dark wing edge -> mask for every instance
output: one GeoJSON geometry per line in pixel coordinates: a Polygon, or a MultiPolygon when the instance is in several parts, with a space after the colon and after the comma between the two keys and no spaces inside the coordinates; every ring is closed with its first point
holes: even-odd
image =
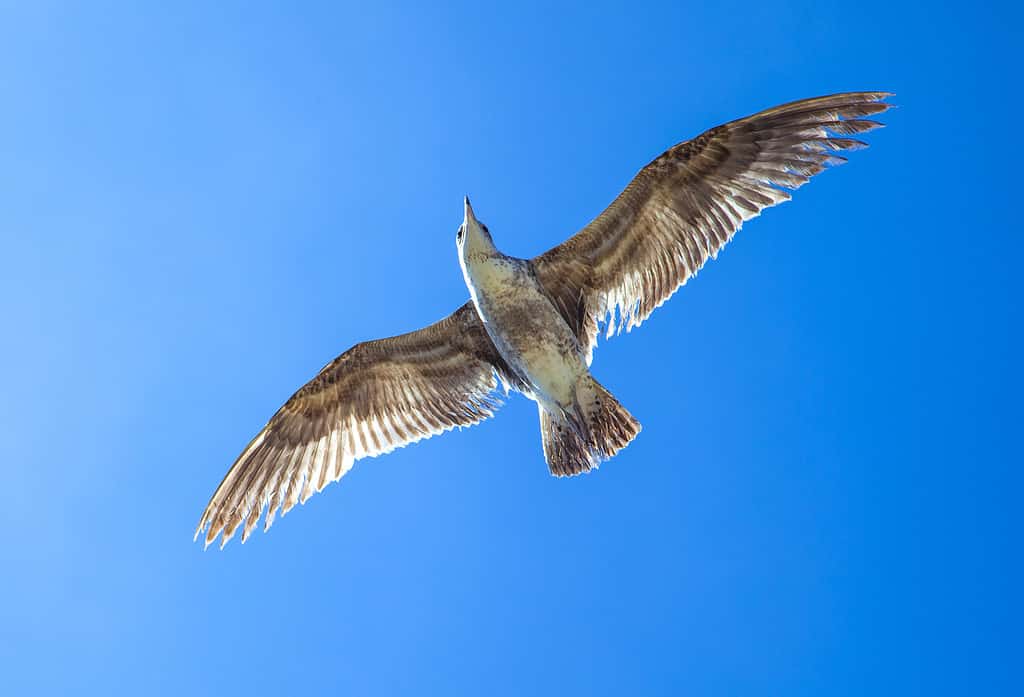
{"type": "Polygon", "coordinates": [[[883,126],[867,117],[884,112],[893,105],[881,101],[893,95],[887,92],[853,92],[794,101],[711,129],[697,137],[672,147],[642,169],[608,208],[573,237],[532,260],[536,275],[588,351],[588,364],[601,326],[606,325],[606,338],[639,325],[723,248],[744,223],[767,208],[791,199],[787,190],[795,190],[826,169],[846,162],[837,152],[867,147],[865,142],[849,137],[883,126]]]}
{"type": "Polygon", "coordinates": [[[502,402],[496,392],[499,378],[507,391],[517,383],[491,342],[471,302],[434,325],[406,334],[357,344],[324,367],[312,380],[297,391],[276,413],[239,456],[211,498],[199,522],[194,539],[206,530],[206,547],[222,532],[222,548],[243,522],[242,542],[248,538],[265,510],[265,530],[271,527],[278,508],[282,515],[346,473],[357,459],[376,456],[454,428],[473,425],[491,416],[502,402]]]}

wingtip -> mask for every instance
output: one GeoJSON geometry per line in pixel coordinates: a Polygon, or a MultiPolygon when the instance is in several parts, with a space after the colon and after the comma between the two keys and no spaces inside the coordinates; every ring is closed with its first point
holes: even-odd
{"type": "Polygon", "coordinates": [[[871,90],[873,91],[868,91],[849,93],[851,96],[855,95],[871,102],[878,102],[889,98],[896,95],[895,93],[883,90],[871,90]]]}
{"type": "Polygon", "coordinates": [[[194,531],[193,538],[193,542],[198,541],[199,537],[205,533],[207,528],[208,522],[204,514],[203,520],[202,518],[194,531]]]}
{"type": "Polygon", "coordinates": [[[874,98],[872,101],[885,107],[885,110],[898,108],[898,105],[888,101],[891,98],[895,97],[895,93],[883,91],[881,92],[873,93],[874,98]]]}

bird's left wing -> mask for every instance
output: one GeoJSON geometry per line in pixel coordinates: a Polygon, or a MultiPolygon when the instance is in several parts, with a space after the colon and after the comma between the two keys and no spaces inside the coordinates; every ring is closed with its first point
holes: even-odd
{"type": "Polygon", "coordinates": [[[785,189],[795,189],[826,168],[846,161],[836,151],[855,149],[866,144],[846,136],[863,133],[881,125],[865,117],[888,110],[885,92],[857,92],[807,99],[778,106],[706,131],[698,137],[672,147],[641,170],[622,193],[603,213],[570,239],[532,260],[537,277],[590,355],[594,347],[600,322],[607,321],[607,336],[638,325],[725,246],[742,224],[765,209],[791,198],[785,189]]]}
{"type": "Polygon", "coordinates": [[[207,546],[222,532],[222,547],[244,521],[242,540],[247,539],[266,508],[265,528],[269,528],[279,507],[284,513],[348,471],[356,458],[375,456],[458,426],[469,426],[491,416],[500,403],[494,394],[499,376],[506,385],[517,383],[493,346],[471,302],[435,324],[407,334],[358,344],[324,367],[317,376],[296,392],[278,411],[239,456],[211,498],[196,530],[196,538],[206,529],[207,546]]]}

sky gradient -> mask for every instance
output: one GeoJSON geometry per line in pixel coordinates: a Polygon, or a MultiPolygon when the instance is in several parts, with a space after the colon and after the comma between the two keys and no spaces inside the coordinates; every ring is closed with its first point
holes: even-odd
{"type": "Polygon", "coordinates": [[[389,3],[60,3],[0,3],[0,309],[4,318],[0,447],[9,495],[0,510],[0,669],[6,694],[697,695],[988,695],[1020,693],[1020,551],[1021,237],[1014,120],[1020,112],[1019,9],[998,3],[957,10],[889,2],[580,4],[576,6],[389,3]],[[420,328],[466,301],[454,243],[466,193],[503,252],[529,257],[559,242],[601,211],[639,168],[669,146],[722,122],[792,99],[865,88],[894,91],[897,105],[863,150],[747,225],[726,249],[636,332],[598,345],[593,372],[645,426],[638,440],[592,475],[562,481],[547,475],[533,403],[514,396],[494,420],[370,460],[247,543],[218,552],[191,542],[194,523],[232,460],[278,406],[326,362],[356,342],[420,328]]]}

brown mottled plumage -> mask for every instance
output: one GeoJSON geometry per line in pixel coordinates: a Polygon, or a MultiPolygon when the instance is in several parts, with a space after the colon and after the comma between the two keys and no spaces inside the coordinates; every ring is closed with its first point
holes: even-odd
{"type": "Polygon", "coordinates": [[[441,321],[410,334],[358,344],[332,362],[287,401],[240,455],[214,494],[200,520],[195,536],[206,530],[207,545],[223,532],[222,545],[242,526],[244,542],[266,510],[266,529],[280,507],[283,513],[347,472],[355,459],[377,455],[458,426],[468,426],[492,415],[499,403],[494,394],[499,381],[538,402],[545,457],[553,474],[574,474],[592,469],[630,442],[641,426],[588,372],[601,323],[609,336],[640,324],[725,245],[746,220],[785,200],[812,176],[846,160],[835,152],[865,146],[851,137],[881,125],[867,118],[889,109],[884,91],[832,95],[789,103],[717,127],[672,148],[644,167],[606,210],[572,238],[530,261],[501,255],[468,204],[458,239],[460,258],[472,300],[441,321]]]}
{"type": "Polygon", "coordinates": [[[480,319],[469,302],[452,315],[426,328],[403,335],[357,344],[327,365],[284,404],[246,448],[216,490],[198,526],[197,533],[208,526],[207,545],[223,530],[222,546],[244,521],[242,540],[247,539],[257,523],[265,505],[268,509],[264,529],[269,529],[279,506],[284,513],[347,472],[356,458],[378,455],[458,426],[469,426],[489,417],[500,404],[493,394],[497,386],[495,373],[512,386],[517,384],[484,332],[480,319]]]}
{"type": "Polygon", "coordinates": [[[556,305],[591,351],[596,344],[598,324],[607,319],[607,337],[637,326],[723,248],[742,225],[768,207],[791,199],[785,189],[797,189],[826,168],[847,160],[834,152],[867,147],[864,142],[842,136],[864,133],[882,125],[865,117],[885,112],[892,105],[879,101],[892,95],[886,92],[836,94],[789,103],[711,129],[694,139],[676,145],[645,166],[607,209],[572,238],[532,260],[539,279],[556,300],[556,305]]]}

